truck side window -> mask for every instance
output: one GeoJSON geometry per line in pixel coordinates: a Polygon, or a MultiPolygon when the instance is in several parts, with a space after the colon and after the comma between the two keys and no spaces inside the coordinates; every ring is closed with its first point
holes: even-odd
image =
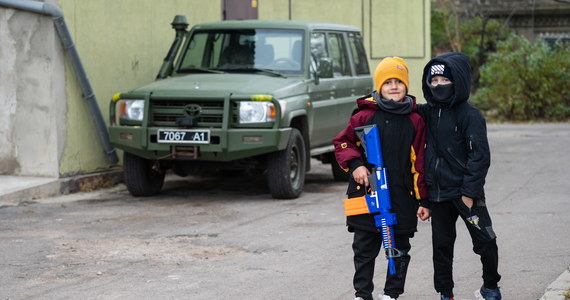
{"type": "Polygon", "coordinates": [[[359,75],[370,75],[370,72],[367,58],[365,50],[363,45],[362,38],[359,34],[353,33],[348,34],[349,45],[353,59],[355,64],[356,74],[359,75]]]}
{"type": "Polygon", "coordinates": [[[332,62],[333,72],[334,77],[351,76],[350,66],[347,59],[345,45],[343,35],[339,33],[329,33],[329,47],[332,58],[332,62]]]}
{"type": "Polygon", "coordinates": [[[318,61],[322,58],[327,58],[329,57],[327,49],[326,44],[325,34],[322,32],[315,32],[311,34],[311,38],[310,47],[312,56],[318,61]]]}
{"type": "Polygon", "coordinates": [[[203,33],[198,33],[193,36],[189,44],[189,50],[186,54],[183,60],[181,67],[182,69],[193,68],[206,67],[210,67],[207,60],[203,57],[202,53],[204,53],[207,46],[207,35],[203,33]]]}

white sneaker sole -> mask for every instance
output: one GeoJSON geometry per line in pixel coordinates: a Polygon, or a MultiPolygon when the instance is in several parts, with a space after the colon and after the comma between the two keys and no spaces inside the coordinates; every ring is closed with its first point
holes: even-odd
{"type": "Polygon", "coordinates": [[[475,299],[478,300],[485,300],[481,294],[480,291],[480,289],[477,289],[474,293],[475,299]]]}

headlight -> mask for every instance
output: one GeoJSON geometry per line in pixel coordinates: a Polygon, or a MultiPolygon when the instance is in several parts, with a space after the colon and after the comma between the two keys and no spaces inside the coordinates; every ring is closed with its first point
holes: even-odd
{"type": "Polygon", "coordinates": [[[251,101],[240,101],[239,104],[239,119],[241,124],[254,123],[264,123],[271,122],[275,120],[275,108],[274,104],[269,102],[251,101]]]}
{"type": "Polygon", "coordinates": [[[126,120],[138,121],[142,121],[144,116],[144,100],[120,100],[119,103],[120,106],[119,115],[120,118],[126,120]]]}

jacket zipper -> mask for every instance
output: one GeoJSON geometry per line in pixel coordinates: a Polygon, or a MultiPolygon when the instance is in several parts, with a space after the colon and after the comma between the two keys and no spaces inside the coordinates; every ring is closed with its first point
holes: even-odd
{"type": "MultiPolygon", "coordinates": [[[[440,187],[439,182],[436,177],[435,183],[436,181],[437,193],[436,202],[440,202],[440,187]]],[[[436,161],[434,173],[437,174],[438,167],[439,163],[439,158],[440,157],[436,158],[436,161]]],[[[437,176],[436,174],[435,176],[437,176]]]]}
{"type": "MultiPolygon", "coordinates": [[[[437,189],[437,193],[436,202],[440,202],[440,190],[439,179],[436,177],[435,180],[437,189]]],[[[440,108],[439,107],[438,115],[438,119],[437,123],[436,134],[439,135],[439,128],[441,116],[442,109],[440,108]]],[[[436,161],[435,169],[434,172],[434,176],[437,176],[438,173],[439,159],[440,161],[439,156],[437,156],[436,161]]],[[[438,148],[434,149],[436,154],[438,153],[438,148]]],[[[435,140],[437,141],[438,137],[437,136],[435,140]]],[[[438,143],[434,142],[434,146],[435,145],[438,143]]]]}

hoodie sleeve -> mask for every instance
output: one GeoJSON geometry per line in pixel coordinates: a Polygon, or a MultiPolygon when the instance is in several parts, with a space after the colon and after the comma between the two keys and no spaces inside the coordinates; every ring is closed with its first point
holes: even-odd
{"type": "Polygon", "coordinates": [[[485,120],[481,113],[473,108],[465,121],[464,134],[467,144],[467,155],[466,170],[463,179],[463,184],[461,188],[461,193],[466,196],[476,199],[484,199],[484,188],[485,180],[490,164],[490,151],[487,137],[486,124],[485,120]]]}
{"type": "Polygon", "coordinates": [[[413,142],[411,146],[410,157],[412,167],[411,170],[413,177],[414,195],[417,200],[420,200],[428,198],[428,189],[424,179],[424,164],[425,142],[426,128],[425,123],[421,117],[417,113],[413,113],[409,115],[415,128],[415,134],[413,142]]]}
{"type": "Polygon", "coordinates": [[[424,121],[427,119],[429,110],[429,105],[427,104],[419,104],[414,102],[413,106],[412,111],[417,113],[421,116],[424,121]]]}
{"type": "Polygon", "coordinates": [[[359,150],[360,142],[354,130],[357,127],[364,126],[374,112],[373,110],[367,110],[362,110],[350,118],[347,127],[343,130],[333,139],[334,153],[337,161],[342,169],[346,172],[348,172],[356,167],[360,165],[364,165],[364,161],[363,153],[359,150]]]}

